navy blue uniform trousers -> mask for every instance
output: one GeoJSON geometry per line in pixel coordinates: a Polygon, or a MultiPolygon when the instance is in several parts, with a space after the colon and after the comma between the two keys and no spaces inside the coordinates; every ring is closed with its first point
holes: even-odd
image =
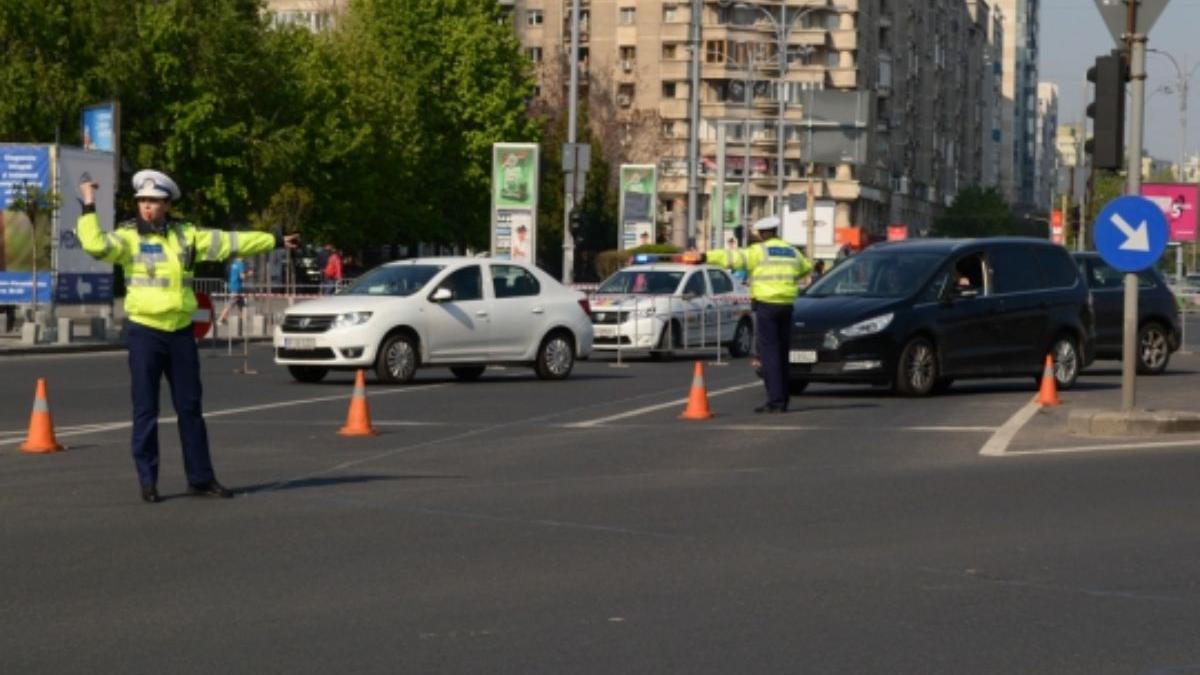
{"type": "Polygon", "coordinates": [[[189,484],[201,484],[215,479],[201,404],[202,393],[198,350],[191,326],[174,332],[160,331],[130,321],[127,335],[128,357],[132,383],[133,416],[132,453],[141,485],[148,487],[157,484],[159,461],[158,425],[161,378],[165,375],[171,390],[171,397],[177,417],[186,475],[189,484]]]}
{"type": "Polygon", "coordinates": [[[757,325],[757,345],[762,374],[767,393],[767,406],[783,409],[787,408],[789,397],[789,355],[793,305],[755,302],[754,309],[757,325]]]}

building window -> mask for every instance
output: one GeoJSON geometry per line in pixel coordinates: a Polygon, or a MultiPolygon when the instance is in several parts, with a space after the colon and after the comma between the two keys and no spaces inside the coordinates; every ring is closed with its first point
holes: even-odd
{"type": "Polygon", "coordinates": [[[677,82],[662,82],[662,98],[667,99],[673,99],[677,97],[677,82]]]}
{"type": "Polygon", "coordinates": [[[634,85],[626,83],[618,85],[616,100],[619,106],[624,107],[628,107],[632,105],[634,99],[635,89],[634,85]]]}
{"type": "Polygon", "coordinates": [[[674,5],[664,5],[662,19],[663,23],[673,23],[679,21],[679,13],[677,7],[674,5]]]}
{"type": "Polygon", "coordinates": [[[832,68],[836,68],[840,66],[840,55],[837,51],[831,50],[826,54],[826,65],[832,68]]]}
{"type": "Polygon", "coordinates": [[[527,11],[527,26],[541,26],[544,22],[544,14],[542,10],[538,9],[531,9],[527,11]]]}
{"type": "Polygon", "coordinates": [[[636,8],[632,7],[622,7],[619,11],[619,25],[634,25],[636,21],[636,8]]]}
{"type": "Polygon", "coordinates": [[[719,40],[715,41],[706,41],[705,46],[706,62],[717,64],[725,62],[726,45],[725,41],[719,40]]]}
{"type": "Polygon", "coordinates": [[[675,123],[672,121],[663,121],[661,128],[662,136],[665,138],[675,138],[675,123]]]}
{"type": "Polygon", "coordinates": [[[662,47],[662,60],[676,60],[677,46],[674,44],[664,44],[662,47]]]}
{"type": "Polygon", "coordinates": [[[526,49],[526,53],[529,59],[534,63],[541,63],[543,58],[543,52],[541,47],[531,47],[526,49]]]}

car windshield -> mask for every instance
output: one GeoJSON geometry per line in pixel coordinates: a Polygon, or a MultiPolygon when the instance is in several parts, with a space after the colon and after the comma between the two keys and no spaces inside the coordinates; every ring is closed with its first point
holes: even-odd
{"type": "Polygon", "coordinates": [[[443,267],[435,265],[388,265],[371,269],[338,294],[345,295],[400,296],[409,296],[424,287],[443,267]]]}
{"type": "Polygon", "coordinates": [[[850,258],[835,267],[808,289],[805,295],[811,297],[840,296],[853,296],[898,298],[912,296],[945,260],[945,256],[934,253],[912,253],[890,250],[876,253],[864,253],[850,258]]]}
{"type": "Polygon", "coordinates": [[[595,292],[603,294],[673,294],[678,287],[684,271],[623,270],[618,272],[605,281],[595,292]]]}

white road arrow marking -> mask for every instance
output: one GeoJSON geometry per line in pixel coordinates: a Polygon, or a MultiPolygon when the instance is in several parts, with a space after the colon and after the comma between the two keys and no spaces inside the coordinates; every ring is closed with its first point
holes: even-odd
{"type": "Polygon", "coordinates": [[[1126,241],[1119,246],[1119,250],[1147,252],[1151,251],[1148,236],[1148,229],[1146,221],[1142,221],[1136,230],[1129,225],[1120,214],[1115,214],[1110,218],[1113,223],[1126,237],[1126,241]]]}

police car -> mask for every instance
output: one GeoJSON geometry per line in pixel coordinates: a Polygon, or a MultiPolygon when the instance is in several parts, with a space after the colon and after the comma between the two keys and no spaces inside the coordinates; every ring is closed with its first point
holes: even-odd
{"type": "Polygon", "coordinates": [[[733,357],[744,357],[750,353],[753,342],[753,324],[748,290],[736,281],[727,270],[708,265],[696,265],[673,262],[667,257],[642,254],[634,257],[633,264],[618,271],[603,282],[590,298],[595,351],[627,350],[650,354],[655,357],[669,357],[678,350],[727,347],[733,357]]]}

